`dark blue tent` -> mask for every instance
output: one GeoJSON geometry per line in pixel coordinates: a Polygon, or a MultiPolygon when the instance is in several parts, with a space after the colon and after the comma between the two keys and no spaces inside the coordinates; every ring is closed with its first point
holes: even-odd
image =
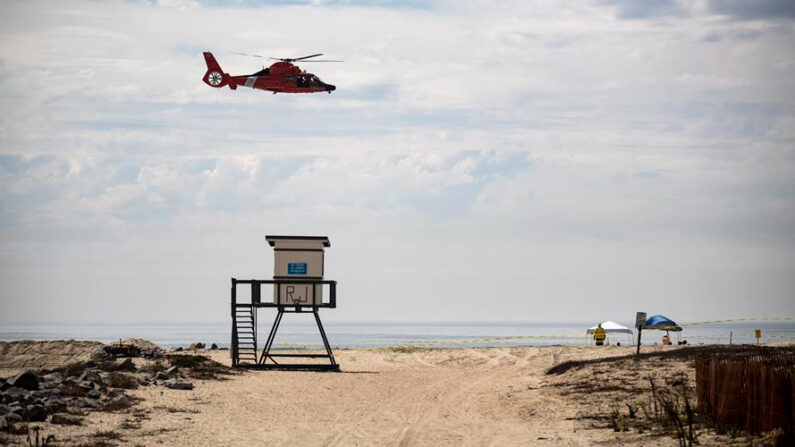
{"type": "Polygon", "coordinates": [[[653,329],[669,331],[682,331],[682,327],[680,326],[672,320],[664,316],[660,315],[654,315],[646,319],[644,329],[653,329]]]}

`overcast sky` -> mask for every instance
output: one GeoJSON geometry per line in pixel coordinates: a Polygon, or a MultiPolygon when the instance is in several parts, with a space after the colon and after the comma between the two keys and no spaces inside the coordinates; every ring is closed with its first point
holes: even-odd
{"type": "Polygon", "coordinates": [[[339,280],[339,308],[325,313],[332,320],[434,321],[633,320],[635,311],[665,314],[677,320],[795,315],[795,3],[790,0],[575,1],[244,1],[80,2],[0,2],[0,323],[53,322],[227,321],[230,277],[270,279],[274,261],[265,234],[327,235],[326,278],[339,280]],[[224,70],[234,75],[257,72],[264,63],[232,52],[294,57],[321,52],[343,64],[299,64],[338,88],[333,94],[289,95],[244,89],[213,89],[203,83],[205,50],[213,51],[224,70]]]}

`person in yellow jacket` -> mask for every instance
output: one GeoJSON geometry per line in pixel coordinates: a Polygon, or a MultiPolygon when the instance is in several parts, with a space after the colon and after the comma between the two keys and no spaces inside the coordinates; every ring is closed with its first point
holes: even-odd
{"type": "Polygon", "coordinates": [[[604,343],[606,337],[606,333],[604,329],[604,327],[603,329],[600,322],[597,327],[594,331],[593,336],[597,346],[602,346],[604,343]]]}

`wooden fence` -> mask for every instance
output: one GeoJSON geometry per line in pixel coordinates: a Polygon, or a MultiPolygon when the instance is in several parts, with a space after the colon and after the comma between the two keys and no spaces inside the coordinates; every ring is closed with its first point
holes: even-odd
{"type": "Polygon", "coordinates": [[[700,356],[696,361],[696,389],[698,410],[700,415],[720,427],[743,430],[755,435],[780,428],[784,432],[778,439],[776,446],[793,446],[793,423],[795,416],[793,405],[793,394],[795,390],[795,355],[762,348],[746,354],[700,356]]]}

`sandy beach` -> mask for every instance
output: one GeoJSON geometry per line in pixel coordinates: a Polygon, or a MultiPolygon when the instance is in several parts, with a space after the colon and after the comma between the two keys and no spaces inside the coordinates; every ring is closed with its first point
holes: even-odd
{"type": "MultiPolygon", "coordinates": [[[[638,423],[627,431],[613,431],[608,420],[612,410],[625,415],[633,405],[642,420],[641,405],[650,399],[649,377],[661,386],[694,381],[691,355],[676,355],[700,348],[648,347],[643,351],[652,356],[638,361],[631,359],[632,347],[542,347],[463,349],[339,350],[336,354],[342,373],[270,371],[235,371],[219,380],[193,380],[194,390],[175,390],[154,384],[128,391],[129,396],[140,399],[133,407],[118,411],[86,412],[82,426],[58,426],[41,422],[42,433],[54,434],[62,445],[89,445],[90,440],[105,437],[103,445],[181,445],[204,446],[270,445],[332,446],[375,445],[404,446],[517,446],[521,445],[560,446],[618,445],[675,446],[678,440],[638,423]]],[[[0,361],[0,376],[9,377],[28,366],[7,351],[0,361]],[[22,368],[10,367],[16,359],[22,368]]],[[[700,437],[701,445],[724,445],[729,441],[705,432],[700,437]]],[[[200,351],[218,362],[230,365],[228,351],[200,351]]],[[[64,359],[55,356],[47,366],[40,359],[35,366],[54,368],[64,359]]],[[[5,438],[6,443],[24,442],[24,437],[5,438]]],[[[136,358],[134,363],[141,367],[152,360],[136,358]]],[[[80,350],[66,342],[51,342],[67,345],[76,352],[80,350]]],[[[86,343],[80,349],[91,350],[96,347],[86,343]]]]}

